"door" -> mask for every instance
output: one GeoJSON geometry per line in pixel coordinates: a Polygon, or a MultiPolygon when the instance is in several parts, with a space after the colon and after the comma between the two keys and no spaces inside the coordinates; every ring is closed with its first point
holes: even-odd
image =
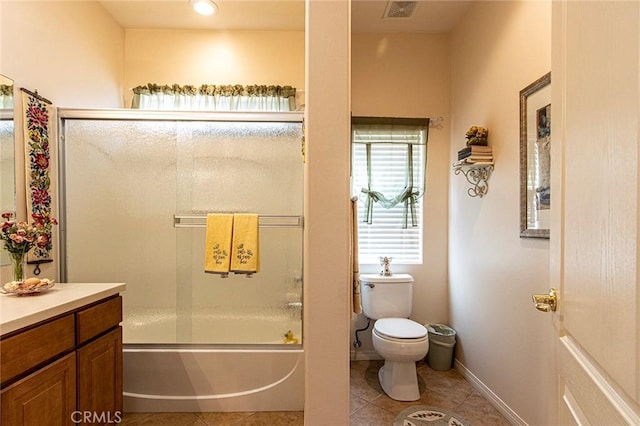
{"type": "Polygon", "coordinates": [[[10,426],[74,426],[72,417],[76,407],[76,362],[75,353],[71,353],[2,390],[1,394],[0,424],[10,426]]]}
{"type": "Polygon", "coordinates": [[[123,378],[122,327],[118,327],[108,333],[77,350],[77,369],[78,411],[93,414],[87,419],[83,419],[82,424],[99,424],[103,425],[121,422],[123,410],[123,378]]]}
{"type": "Polygon", "coordinates": [[[551,275],[552,285],[558,289],[559,306],[551,321],[557,329],[556,364],[558,375],[558,424],[640,425],[639,304],[640,300],[638,263],[640,243],[639,148],[639,66],[640,2],[588,2],[562,1],[553,4],[552,65],[552,176],[551,275]]]}

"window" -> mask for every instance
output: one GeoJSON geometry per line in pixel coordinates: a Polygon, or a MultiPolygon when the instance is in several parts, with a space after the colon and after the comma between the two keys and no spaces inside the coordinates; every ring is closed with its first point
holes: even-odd
{"type": "Polygon", "coordinates": [[[416,264],[422,263],[422,238],[423,198],[425,182],[428,129],[429,119],[414,119],[359,117],[352,117],[352,175],[353,191],[358,197],[358,233],[359,259],[361,263],[379,263],[379,257],[386,256],[393,258],[393,263],[416,264]]]}

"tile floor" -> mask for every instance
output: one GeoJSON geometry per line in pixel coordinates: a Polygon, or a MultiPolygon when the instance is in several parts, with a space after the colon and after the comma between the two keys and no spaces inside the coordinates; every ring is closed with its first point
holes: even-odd
{"type": "MultiPolygon", "coordinates": [[[[411,402],[401,402],[393,400],[384,394],[378,382],[377,373],[383,361],[352,361],[350,377],[350,426],[391,426],[396,415],[404,409],[413,405],[427,405],[453,411],[469,420],[473,426],[508,426],[509,422],[490,404],[455,370],[443,371],[432,370],[423,360],[417,364],[418,378],[421,396],[420,400],[411,402]]],[[[240,413],[133,413],[125,414],[121,425],[130,426],[295,426],[304,426],[304,417],[302,412],[244,412],[240,413]]]]}
{"type": "Polygon", "coordinates": [[[418,401],[406,402],[396,401],[390,398],[382,391],[377,376],[379,368],[383,365],[383,361],[351,361],[350,389],[350,426],[391,426],[396,415],[406,408],[413,405],[422,405],[433,406],[452,411],[467,419],[474,426],[509,426],[509,422],[455,370],[443,371],[432,370],[424,361],[417,362],[418,383],[421,396],[418,401]]]}

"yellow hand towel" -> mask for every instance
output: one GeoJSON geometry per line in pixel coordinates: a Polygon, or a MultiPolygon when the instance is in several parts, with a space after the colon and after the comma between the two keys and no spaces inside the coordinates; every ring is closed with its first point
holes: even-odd
{"type": "Polygon", "coordinates": [[[206,225],[205,272],[211,273],[228,274],[230,269],[230,259],[232,238],[233,222],[233,215],[217,214],[208,214],[206,225]]]}
{"type": "Polygon", "coordinates": [[[245,273],[250,274],[255,272],[259,272],[260,267],[259,250],[259,232],[258,223],[259,219],[257,214],[234,214],[233,229],[232,256],[231,263],[231,271],[238,273],[245,273]]]}

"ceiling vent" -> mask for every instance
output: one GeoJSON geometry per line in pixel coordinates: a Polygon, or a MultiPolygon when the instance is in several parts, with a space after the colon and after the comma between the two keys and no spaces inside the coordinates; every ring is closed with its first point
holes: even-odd
{"type": "Polygon", "coordinates": [[[384,19],[402,19],[411,18],[414,16],[418,6],[418,1],[388,1],[383,18],[384,19]]]}

